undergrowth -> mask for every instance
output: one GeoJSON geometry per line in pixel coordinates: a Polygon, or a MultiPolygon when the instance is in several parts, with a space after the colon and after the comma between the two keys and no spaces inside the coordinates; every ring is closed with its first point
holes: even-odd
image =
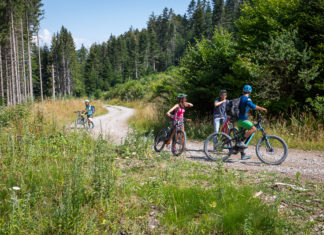
{"type": "MultiPolygon", "coordinates": [[[[167,152],[154,153],[152,149],[152,134],[145,135],[135,129],[120,146],[113,145],[102,138],[94,139],[86,132],[68,131],[58,127],[56,123],[39,110],[37,113],[29,112],[31,105],[20,105],[7,110],[11,119],[1,128],[0,143],[0,234],[96,234],[100,233],[119,234],[279,234],[294,233],[304,227],[304,224],[298,224],[278,212],[279,201],[268,203],[254,195],[263,187],[246,179],[243,173],[225,169],[220,165],[210,165],[171,157],[167,152]]],[[[312,227],[307,227],[307,231],[311,231],[312,227]]]]}

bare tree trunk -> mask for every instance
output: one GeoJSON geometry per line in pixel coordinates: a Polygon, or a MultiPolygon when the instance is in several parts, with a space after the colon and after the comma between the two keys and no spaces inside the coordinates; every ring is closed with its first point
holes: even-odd
{"type": "Polygon", "coordinates": [[[11,103],[10,100],[11,102],[10,97],[10,92],[9,77],[8,61],[8,59],[7,58],[9,57],[7,56],[6,60],[5,58],[6,75],[6,95],[7,105],[8,107],[11,103]]]}
{"type": "Polygon", "coordinates": [[[54,66],[52,63],[52,98],[55,102],[55,81],[54,70],[54,66]]]}
{"type": "Polygon", "coordinates": [[[66,96],[66,78],[65,63],[65,57],[63,52],[63,79],[62,83],[63,85],[62,87],[63,91],[63,95],[66,96]]]}
{"type": "Polygon", "coordinates": [[[135,60],[135,70],[136,80],[138,77],[138,66],[136,58],[135,60]]]}
{"type": "Polygon", "coordinates": [[[18,75],[16,59],[16,54],[15,39],[14,22],[13,15],[13,11],[12,9],[10,14],[11,20],[11,47],[12,51],[11,55],[12,63],[12,73],[13,85],[14,83],[13,89],[15,90],[13,94],[14,96],[14,105],[16,104],[16,100],[19,104],[18,93],[18,75]]]}
{"type": "Polygon", "coordinates": [[[71,76],[69,68],[67,68],[67,73],[68,81],[68,85],[67,89],[68,91],[68,95],[71,95],[71,76]]]}
{"type": "Polygon", "coordinates": [[[29,27],[29,21],[27,12],[26,12],[27,34],[27,42],[28,58],[28,64],[29,80],[29,88],[30,98],[32,102],[34,98],[33,95],[33,88],[32,73],[32,69],[31,52],[30,44],[29,27]]]}
{"type": "Polygon", "coordinates": [[[22,57],[22,69],[23,85],[23,95],[25,103],[27,100],[27,91],[26,78],[25,61],[25,54],[24,49],[25,51],[24,44],[24,39],[23,28],[23,24],[22,17],[20,21],[21,27],[21,35],[22,57]]]}
{"type": "Polygon", "coordinates": [[[3,84],[4,86],[3,81],[3,69],[2,60],[2,56],[1,45],[0,47],[0,78],[1,94],[1,99],[3,102],[4,98],[4,89],[3,84]]]}
{"type": "Polygon", "coordinates": [[[43,91],[42,76],[41,58],[40,51],[39,38],[39,34],[37,30],[37,43],[38,49],[39,69],[39,74],[40,78],[39,76],[40,82],[40,89],[41,97],[41,101],[43,101],[43,91]]]}
{"type": "Polygon", "coordinates": [[[16,77],[17,93],[17,99],[18,103],[21,103],[21,86],[20,71],[19,54],[18,37],[15,36],[15,43],[14,45],[16,49],[15,59],[16,71],[16,77]]]}
{"type": "Polygon", "coordinates": [[[11,68],[11,80],[10,78],[11,84],[12,105],[16,105],[16,101],[15,86],[15,68],[14,59],[13,44],[13,40],[12,31],[10,34],[10,52],[11,68]]]}

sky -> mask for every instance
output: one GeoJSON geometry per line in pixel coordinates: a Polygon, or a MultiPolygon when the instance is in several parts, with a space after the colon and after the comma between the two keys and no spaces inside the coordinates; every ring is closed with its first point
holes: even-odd
{"type": "Polygon", "coordinates": [[[161,14],[164,7],[172,8],[176,14],[184,14],[189,4],[190,0],[104,0],[43,0],[45,14],[41,22],[40,39],[42,45],[46,44],[50,47],[51,38],[54,33],[58,32],[63,25],[71,32],[77,49],[83,44],[87,47],[96,42],[99,43],[107,41],[111,34],[115,35],[119,35],[125,32],[131,27],[141,29],[145,27],[148,19],[152,12],[158,15],[161,14]]]}

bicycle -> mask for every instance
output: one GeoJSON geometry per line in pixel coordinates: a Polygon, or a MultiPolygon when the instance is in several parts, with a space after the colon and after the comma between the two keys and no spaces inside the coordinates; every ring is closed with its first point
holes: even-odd
{"type": "Polygon", "coordinates": [[[224,124],[221,129],[221,133],[222,132],[228,135],[233,138],[234,136],[234,132],[236,132],[239,130],[235,127],[234,126],[234,125],[229,118],[227,118],[224,124]]]}
{"type": "Polygon", "coordinates": [[[84,129],[90,130],[94,128],[94,124],[93,122],[89,122],[88,118],[83,114],[85,112],[81,111],[76,111],[73,113],[78,113],[78,116],[76,120],[75,121],[75,126],[77,129],[82,128],[86,128],[84,129]]]}
{"type": "MultiPolygon", "coordinates": [[[[179,120],[173,120],[174,123],[170,122],[169,126],[167,128],[163,128],[159,131],[155,137],[154,144],[154,148],[156,152],[158,152],[162,151],[165,146],[166,145],[170,144],[172,138],[172,141],[171,150],[174,156],[178,156],[181,155],[185,148],[186,142],[186,134],[184,130],[183,131],[184,122],[188,121],[192,121],[189,119],[177,117],[176,118],[179,120]]],[[[172,114],[171,118],[175,118],[172,114]]]]}
{"type": "MultiPolygon", "coordinates": [[[[226,134],[222,132],[216,133],[211,134],[206,140],[204,144],[204,151],[207,157],[212,160],[217,161],[226,161],[232,154],[236,154],[244,150],[236,145],[242,140],[242,136],[244,136],[245,130],[243,129],[240,131],[233,129],[233,138],[226,134]]],[[[277,136],[273,135],[267,135],[262,126],[263,118],[261,115],[255,125],[258,131],[262,131],[262,136],[258,142],[256,146],[256,155],[263,163],[271,165],[278,165],[282,163],[286,158],[288,154],[288,149],[287,145],[283,139],[277,136]]],[[[254,132],[244,143],[248,146],[255,134],[254,132]]]]}

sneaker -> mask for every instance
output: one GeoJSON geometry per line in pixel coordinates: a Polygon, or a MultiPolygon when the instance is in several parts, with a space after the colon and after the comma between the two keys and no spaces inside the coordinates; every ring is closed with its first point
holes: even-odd
{"type": "Polygon", "coordinates": [[[244,148],[244,149],[248,147],[244,142],[245,141],[241,141],[235,145],[240,148],[244,148]]]}
{"type": "Polygon", "coordinates": [[[241,160],[247,160],[251,158],[251,156],[248,156],[244,154],[241,154],[241,160]]]}

